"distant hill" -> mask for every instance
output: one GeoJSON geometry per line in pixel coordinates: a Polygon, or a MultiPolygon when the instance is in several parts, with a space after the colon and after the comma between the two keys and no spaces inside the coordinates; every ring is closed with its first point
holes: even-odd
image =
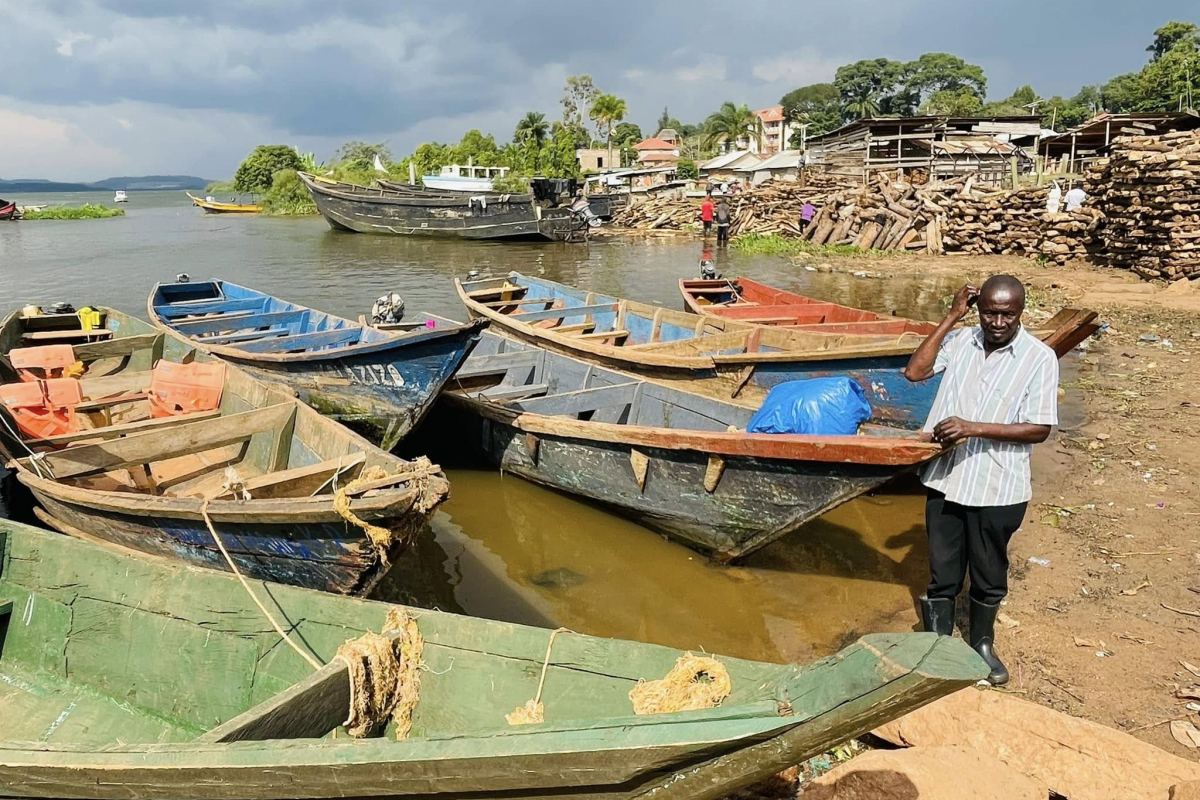
{"type": "Polygon", "coordinates": [[[113,177],[91,183],[76,183],[51,181],[40,179],[0,179],[0,197],[6,192],[16,193],[71,192],[96,191],[174,189],[204,189],[210,181],[194,176],[172,175],[152,175],[136,177],[113,177]]]}

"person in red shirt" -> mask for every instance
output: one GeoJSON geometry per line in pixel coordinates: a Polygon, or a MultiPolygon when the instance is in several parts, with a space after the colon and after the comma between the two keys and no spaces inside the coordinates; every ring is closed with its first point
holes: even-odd
{"type": "Polygon", "coordinates": [[[701,205],[700,216],[703,226],[703,234],[706,239],[710,234],[712,229],[714,214],[714,205],[711,194],[707,194],[701,205]]]}

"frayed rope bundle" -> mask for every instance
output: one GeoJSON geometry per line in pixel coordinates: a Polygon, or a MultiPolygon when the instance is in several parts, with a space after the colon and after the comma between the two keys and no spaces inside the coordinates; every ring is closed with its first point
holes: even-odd
{"type": "Polygon", "coordinates": [[[731,679],[725,666],[713,658],[698,656],[688,652],[679,658],[675,665],[663,679],[651,681],[641,681],[628,693],[636,715],[708,709],[716,707],[731,693],[731,679]]]}
{"type": "Polygon", "coordinates": [[[412,727],[412,715],[419,698],[419,675],[424,643],[415,621],[403,608],[393,608],[388,611],[382,635],[371,632],[346,642],[338,649],[335,659],[345,663],[350,675],[351,699],[349,716],[344,725],[352,736],[362,738],[390,719],[395,722],[396,739],[406,739],[412,727]]]}
{"type": "MultiPolygon", "coordinates": [[[[393,530],[372,524],[356,515],[350,508],[352,495],[375,481],[389,477],[389,473],[380,466],[365,468],[358,477],[335,492],[334,509],[345,520],[363,529],[376,548],[384,564],[388,563],[387,553],[394,541],[409,539],[415,531],[393,530]]],[[[440,467],[434,464],[424,455],[411,461],[411,469],[404,473],[396,473],[396,483],[407,478],[417,494],[412,510],[423,516],[437,504],[438,498],[428,490],[429,476],[440,473],[440,467]]]]}

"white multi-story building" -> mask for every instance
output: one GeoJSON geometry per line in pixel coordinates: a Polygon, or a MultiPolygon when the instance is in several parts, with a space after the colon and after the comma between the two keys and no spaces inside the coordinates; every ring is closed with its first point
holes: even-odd
{"type": "Polygon", "coordinates": [[[758,142],[753,139],[749,141],[749,149],[753,152],[760,155],[769,155],[776,154],[788,149],[793,129],[785,117],[782,105],[778,105],[754,112],[763,122],[762,145],[760,149],[758,142]]]}

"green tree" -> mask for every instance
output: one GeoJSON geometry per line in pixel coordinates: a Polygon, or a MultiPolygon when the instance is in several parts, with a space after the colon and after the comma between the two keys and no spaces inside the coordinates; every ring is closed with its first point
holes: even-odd
{"type": "Polygon", "coordinates": [[[563,123],[573,134],[577,143],[582,139],[585,144],[590,138],[584,120],[584,116],[591,107],[600,92],[595,86],[590,75],[567,76],[563,97],[560,102],[563,107],[563,123]]]}
{"type": "Polygon", "coordinates": [[[920,103],[921,98],[927,98],[942,92],[950,92],[961,101],[968,93],[973,94],[981,103],[986,93],[986,78],[981,67],[967,63],[962,58],[946,53],[927,53],[904,66],[904,88],[920,103]]]}
{"type": "Polygon", "coordinates": [[[579,177],[580,173],[575,153],[577,145],[576,135],[566,123],[555,122],[552,128],[551,136],[542,151],[541,160],[543,173],[549,178],[562,178],[579,177]]]}
{"type": "Polygon", "coordinates": [[[514,142],[523,143],[532,140],[539,149],[548,136],[550,127],[543,114],[538,112],[530,111],[517,124],[514,134],[514,142]]]}
{"type": "MultiPolygon", "coordinates": [[[[831,83],[821,83],[798,88],[784,95],[781,100],[785,116],[792,125],[807,124],[806,132],[808,136],[820,135],[834,130],[842,124],[841,98],[837,87],[831,83]]],[[[793,136],[792,146],[798,146],[799,130],[793,136]]]]}
{"type": "Polygon", "coordinates": [[[628,147],[636,144],[645,138],[639,126],[633,123],[625,122],[621,122],[615,126],[613,133],[613,143],[620,147],[628,147]]]}
{"type": "Polygon", "coordinates": [[[875,116],[882,110],[893,113],[891,100],[901,86],[904,76],[905,64],[883,58],[859,61],[839,68],[836,73],[834,83],[838,90],[844,114],[851,120],[875,116]]]}
{"type": "Polygon", "coordinates": [[[303,166],[299,155],[294,148],[287,145],[261,145],[256,147],[237,169],[234,179],[235,191],[243,193],[263,193],[271,188],[275,173],[285,169],[298,170],[303,166]]]}
{"type": "Polygon", "coordinates": [[[1113,113],[1128,113],[1134,111],[1140,106],[1141,100],[1140,73],[1128,73],[1113,77],[1101,87],[1102,107],[1106,110],[1113,113]]]}
{"type": "Polygon", "coordinates": [[[676,122],[670,117],[668,109],[665,105],[662,113],[659,118],[657,124],[656,132],[660,131],[666,128],[673,127],[672,122],[676,122]]]}
{"type": "Polygon", "coordinates": [[[925,103],[921,109],[923,113],[931,115],[941,115],[955,117],[963,117],[976,115],[980,113],[983,107],[983,103],[977,93],[969,87],[964,87],[957,89],[945,89],[935,92],[925,103]]]}
{"type": "Polygon", "coordinates": [[[351,141],[339,147],[334,156],[334,162],[345,169],[362,172],[373,170],[376,155],[385,166],[392,161],[392,153],[386,143],[371,144],[359,141],[351,141]]]}
{"type": "Polygon", "coordinates": [[[1173,112],[1195,108],[1200,80],[1200,49],[1180,43],[1146,66],[1139,75],[1139,110],[1157,112],[1173,112]]]}
{"type": "Polygon", "coordinates": [[[687,158],[682,158],[677,162],[676,173],[677,177],[683,179],[694,180],[699,178],[699,172],[697,164],[694,160],[687,158]]]}
{"type": "Polygon", "coordinates": [[[1181,45],[1193,51],[1200,45],[1200,29],[1196,24],[1188,22],[1170,21],[1154,32],[1154,41],[1145,49],[1152,54],[1151,61],[1157,61],[1164,57],[1170,51],[1181,45]]]}
{"type": "Polygon", "coordinates": [[[613,129],[616,123],[624,119],[628,112],[626,101],[612,94],[599,94],[589,109],[589,116],[605,134],[609,163],[612,163],[612,139],[613,129]]]}
{"type": "Polygon", "coordinates": [[[317,210],[311,194],[294,169],[283,169],[274,174],[272,184],[261,203],[264,213],[276,215],[295,215],[316,214],[317,210]]]}
{"type": "Polygon", "coordinates": [[[754,141],[761,148],[764,129],[762,120],[745,104],[738,106],[731,102],[725,101],[719,110],[708,117],[704,125],[703,146],[712,147],[722,141],[728,142],[732,147],[737,147],[740,140],[754,141]]]}
{"type": "Polygon", "coordinates": [[[469,159],[474,165],[487,166],[498,166],[500,159],[500,151],[492,134],[484,135],[477,129],[473,129],[466,132],[453,153],[455,162],[465,164],[469,159]]]}

